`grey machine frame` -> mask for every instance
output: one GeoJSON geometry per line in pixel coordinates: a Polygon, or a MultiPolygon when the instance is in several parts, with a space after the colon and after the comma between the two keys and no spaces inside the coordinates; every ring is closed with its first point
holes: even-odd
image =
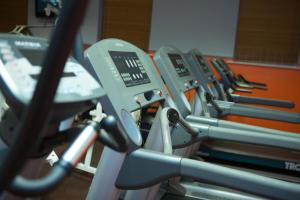
{"type": "MultiPolygon", "coordinates": [[[[125,41],[114,39],[106,39],[95,44],[85,51],[86,58],[91,68],[95,73],[106,92],[108,98],[101,101],[105,112],[115,115],[120,122],[122,127],[129,137],[131,142],[130,151],[125,154],[118,153],[105,147],[101,156],[87,199],[118,199],[122,189],[131,190],[126,192],[125,199],[154,199],[157,191],[157,184],[172,177],[182,176],[192,178],[198,181],[203,181],[236,189],[254,194],[276,199],[285,198],[296,199],[300,196],[299,185],[297,184],[258,175],[251,173],[219,166],[201,161],[192,160],[181,156],[171,155],[174,148],[183,148],[198,143],[206,138],[217,138],[223,140],[237,140],[243,143],[269,145],[284,148],[299,149],[299,138],[278,133],[271,137],[268,133],[262,132],[251,136],[252,132],[243,131],[239,132],[220,128],[229,134],[222,135],[210,130],[211,126],[199,123],[186,122],[181,116],[176,105],[172,100],[158,75],[150,58],[145,52],[125,41]],[[130,67],[138,67],[146,73],[150,81],[144,84],[127,87],[108,51],[135,53],[140,65],[130,67]],[[145,107],[155,102],[160,102],[161,106],[158,110],[145,145],[141,149],[142,139],[139,129],[131,115],[131,112],[145,107]],[[172,128],[168,127],[171,122],[183,128],[180,134],[170,134],[172,128]],[[176,120],[172,121],[169,110],[176,114],[176,120]]],[[[214,130],[220,129],[214,126],[214,130]]]]}
{"type": "Polygon", "coordinates": [[[223,85],[218,81],[211,69],[204,55],[197,49],[193,49],[185,54],[188,61],[191,67],[191,69],[196,78],[201,79],[201,84],[206,92],[210,93],[215,99],[220,100],[233,102],[240,103],[244,103],[259,104],[263,105],[283,107],[292,108],[295,106],[293,102],[285,100],[280,100],[268,98],[264,98],[249,96],[241,95],[228,92],[230,91],[225,90],[223,85]]]}
{"type": "MultiPolygon", "coordinates": [[[[291,136],[298,137],[297,134],[284,131],[249,125],[217,119],[212,117],[211,113],[216,112],[212,105],[207,104],[205,96],[202,87],[199,83],[203,80],[196,79],[190,72],[188,75],[181,77],[177,74],[174,66],[168,55],[169,53],[179,55],[182,59],[183,65],[191,72],[192,72],[190,65],[182,52],[176,48],[168,46],[170,47],[161,47],[155,54],[154,58],[156,65],[159,69],[165,83],[169,87],[175,102],[183,116],[189,121],[197,123],[207,124],[213,126],[213,127],[228,128],[238,132],[243,130],[257,132],[264,132],[270,134],[270,138],[276,135],[274,134],[284,135],[286,134],[291,136]],[[195,89],[196,93],[191,106],[187,103],[187,99],[183,93],[191,89],[195,89]],[[211,109],[206,109],[209,105],[211,109]]],[[[255,145],[241,145],[236,143],[215,141],[211,143],[211,142],[201,146],[207,150],[205,152],[213,154],[210,149],[214,149],[214,153],[223,153],[225,157],[225,151],[229,157],[236,156],[236,159],[251,164],[256,163],[262,166],[273,167],[277,169],[290,170],[290,169],[286,167],[286,163],[299,163],[299,153],[285,152],[281,150],[269,148],[259,147],[255,145]],[[241,157],[238,155],[244,155],[241,157]]],[[[225,131],[220,129],[220,133],[225,134],[225,131]]]]}

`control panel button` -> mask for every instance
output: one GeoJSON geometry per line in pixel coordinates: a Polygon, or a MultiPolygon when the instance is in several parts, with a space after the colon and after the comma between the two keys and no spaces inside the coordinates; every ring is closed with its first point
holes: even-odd
{"type": "Polygon", "coordinates": [[[6,47],[5,48],[1,48],[1,53],[4,54],[12,54],[12,52],[10,48],[6,47]]]}
{"type": "Polygon", "coordinates": [[[158,92],[157,90],[157,96],[158,94],[161,98],[163,96],[163,92],[159,90],[158,92]]]}
{"type": "Polygon", "coordinates": [[[189,88],[189,84],[187,83],[186,83],[183,85],[187,88],[189,88]]]}
{"type": "Polygon", "coordinates": [[[135,102],[140,105],[141,103],[141,97],[140,96],[136,96],[135,98],[135,102]]]}
{"type": "Polygon", "coordinates": [[[147,91],[149,92],[145,92],[144,95],[145,99],[149,101],[153,98],[154,94],[154,92],[152,91],[147,91]]]}
{"type": "Polygon", "coordinates": [[[3,48],[10,47],[10,45],[8,43],[1,40],[0,43],[0,48],[3,48]]]}
{"type": "Polygon", "coordinates": [[[3,54],[3,59],[7,62],[13,61],[14,60],[14,56],[11,54],[5,54],[4,56],[3,54]]]}

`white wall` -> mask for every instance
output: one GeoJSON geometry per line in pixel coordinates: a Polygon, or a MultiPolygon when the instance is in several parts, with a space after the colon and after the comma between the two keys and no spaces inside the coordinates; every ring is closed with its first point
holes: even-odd
{"type": "MultiPolygon", "coordinates": [[[[101,31],[102,11],[102,6],[103,0],[90,0],[89,6],[83,23],[81,29],[81,31],[84,43],[88,44],[92,44],[99,40],[101,31]]],[[[28,12],[27,25],[32,26],[53,26],[54,24],[54,20],[52,20],[41,18],[37,18],[35,15],[35,0],[28,0],[28,12]]],[[[52,28],[47,28],[43,27],[45,28],[32,28],[31,30],[35,36],[46,37],[44,38],[49,38],[52,28]]]]}
{"type": "Polygon", "coordinates": [[[153,3],[152,20],[149,46],[151,50],[155,50],[164,45],[173,45],[186,52],[192,48],[197,48],[207,55],[211,55],[233,57],[234,53],[235,39],[236,34],[239,8],[239,0],[154,0],[153,3]]]}

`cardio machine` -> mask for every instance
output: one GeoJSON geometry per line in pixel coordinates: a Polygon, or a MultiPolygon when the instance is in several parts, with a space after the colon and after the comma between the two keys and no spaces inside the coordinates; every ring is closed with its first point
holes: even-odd
{"type": "Polygon", "coordinates": [[[222,80],[222,82],[226,83],[226,85],[233,87],[237,87],[248,88],[252,89],[252,88],[265,90],[267,89],[267,85],[263,83],[254,82],[246,80],[241,74],[236,75],[229,67],[225,61],[221,58],[214,58],[212,61],[213,65],[217,71],[220,75],[222,80]]]}
{"type": "MultiPolygon", "coordinates": [[[[69,120],[64,120],[71,118],[78,113],[85,111],[93,107],[98,99],[105,96],[105,92],[86,70],[73,58],[69,58],[66,64],[58,90],[56,93],[54,107],[43,137],[41,138],[33,152],[30,156],[32,158],[27,167],[22,173],[28,178],[37,178],[39,171],[44,163],[45,155],[49,154],[54,147],[73,140],[77,138],[76,142],[65,153],[55,168],[56,172],[56,176],[61,176],[60,179],[64,177],[71,166],[75,167],[81,154],[97,139],[98,131],[100,131],[100,124],[93,122],[87,124],[83,124],[78,127],[71,127],[69,120]],[[67,162],[70,166],[66,167],[67,162]]],[[[1,150],[13,144],[15,124],[20,123],[20,117],[30,100],[42,68],[42,62],[48,47],[48,41],[40,38],[20,36],[5,34],[0,34],[0,46],[1,52],[0,56],[1,62],[1,87],[5,102],[8,106],[4,112],[0,123],[1,135],[1,150]]],[[[42,195],[41,190],[45,190],[46,186],[39,182],[44,186],[35,187],[23,185],[31,182],[19,177],[9,191],[18,195],[32,196],[42,195]]],[[[103,124],[113,119],[104,119],[103,124]]],[[[116,132],[117,137],[123,137],[116,132]]],[[[108,123],[108,127],[113,126],[108,123]]]]}
{"type": "MultiPolygon", "coordinates": [[[[212,118],[211,109],[207,108],[207,102],[200,86],[200,81],[193,76],[191,68],[184,56],[184,54],[174,47],[167,46],[165,47],[161,47],[154,55],[154,60],[166,85],[167,85],[171,92],[175,102],[182,115],[187,117],[185,119],[198,123],[207,124],[218,127],[230,128],[238,132],[244,130],[255,132],[263,132],[268,133],[270,138],[278,133],[299,137],[296,133],[292,133],[248,125],[212,118]],[[184,93],[194,88],[196,91],[191,107],[184,93]],[[193,118],[197,115],[197,119],[193,118]]],[[[215,158],[225,160],[229,160],[237,162],[251,164],[268,168],[279,169],[283,171],[294,171],[296,174],[298,170],[287,167],[288,163],[299,164],[299,153],[287,152],[283,153],[281,150],[277,150],[249,145],[242,145],[237,143],[213,141],[210,141],[201,146],[203,151],[201,154],[207,157],[215,158]]],[[[223,135],[227,134],[220,129],[219,134],[223,135]]]]}
{"type": "MultiPolygon", "coordinates": [[[[191,68],[181,52],[174,47],[166,47],[161,49],[162,54],[166,56],[156,57],[161,59],[156,60],[158,67],[162,70],[162,75],[166,83],[171,90],[172,91],[179,90],[183,90],[182,88],[188,89],[197,82],[199,88],[200,88],[200,83],[198,79],[196,79],[192,73],[191,68]],[[169,78],[172,74],[167,72],[163,73],[163,70],[170,69],[168,70],[173,70],[177,66],[181,66],[176,68],[179,70],[186,70],[185,74],[181,73],[179,76],[174,73],[173,77],[169,78]],[[192,81],[189,82],[186,81],[181,83],[169,80],[172,79],[176,79],[181,76],[186,78],[192,81]],[[180,59],[181,64],[176,63],[176,56],[180,59]],[[171,52],[170,55],[166,52],[171,52]],[[175,49],[172,52],[171,49],[175,49]]],[[[213,117],[219,117],[228,115],[232,114],[233,115],[243,116],[257,118],[288,122],[291,123],[300,123],[300,114],[298,113],[288,112],[275,110],[236,103],[227,101],[215,100],[209,94],[208,98],[209,102],[209,106],[210,112],[213,117]]],[[[197,91],[200,92],[200,89],[197,91]]]]}
{"type": "Polygon", "coordinates": [[[127,137],[121,133],[113,116],[106,117],[101,123],[91,122],[72,127],[61,122],[94,106],[99,99],[105,96],[104,91],[96,80],[73,58],[68,58],[69,52],[72,47],[72,43],[86,7],[87,1],[76,0],[65,4],[50,43],[44,39],[33,37],[19,36],[7,34],[0,34],[0,86],[4,102],[8,105],[2,116],[0,124],[1,128],[1,162],[0,174],[1,198],[6,198],[6,191],[25,197],[36,196],[41,196],[55,188],[77,163],[90,145],[97,139],[118,151],[127,151],[127,137]],[[37,177],[42,160],[54,147],[67,142],[71,142],[71,144],[47,176],[37,179],[32,179],[37,177]],[[14,177],[20,172],[26,161],[38,158],[37,162],[29,161],[31,165],[31,173],[26,173],[26,179],[21,176],[14,177]],[[68,29],[69,25],[73,26],[72,30],[68,29]],[[108,132],[100,131],[100,127],[108,132]],[[63,34],[68,35],[66,39],[63,34]]]}
{"type": "Polygon", "coordinates": [[[217,79],[210,68],[205,58],[198,49],[194,49],[185,54],[190,66],[193,73],[197,79],[201,80],[201,84],[205,91],[213,96],[216,100],[227,101],[238,103],[248,103],[266,105],[270,106],[274,106],[290,108],[294,108],[294,103],[290,101],[264,98],[245,96],[231,93],[227,90],[224,90],[222,86],[217,79]]]}
{"type": "MultiPolygon", "coordinates": [[[[250,173],[211,164],[201,161],[197,161],[173,155],[173,148],[183,148],[201,142],[206,138],[217,138],[221,140],[233,140],[245,143],[259,144],[284,148],[298,149],[299,140],[297,136],[274,134],[274,137],[269,137],[269,134],[261,132],[256,134],[251,132],[241,131],[241,135],[225,128],[221,129],[229,134],[219,134],[214,131],[222,128],[186,121],[177,110],[177,106],[169,95],[149,56],[140,49],[129,43],[118,39],[105,39],[93,45],[84,52],[90,70],[94,72],[107,94],[108,99],[103,99],[101,103],[106,113],[113,113],[130,139],[130,145],[128,153],[118,153],[105,147],[101,156],[87,199],[119,199],[122,190],[128,190],[122,198],[127,199],[156,199],[160,183],[170,178],[179,176],[192,178],[196,180],[229,187],[270,198],[283,198],[287,196],[292,198],[299,197],[298,184],[291,183],[250,173]],[[142,136],[130,112],[147,107],[155,102],[159,102],[160,106],[157,112],[143,149],[142,147],[142,136]],[[174,126],[181,127],[183,131],[177,131],[170,133],[174,126]],[[284,195],[282,190],[288,190],[284,195]]],[[[242,194],[235,197],[243,198],[248,195],[242,194]]]]}

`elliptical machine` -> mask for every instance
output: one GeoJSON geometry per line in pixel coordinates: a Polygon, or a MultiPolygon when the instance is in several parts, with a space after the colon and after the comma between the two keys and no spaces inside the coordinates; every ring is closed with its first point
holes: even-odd
{"type": "MultiPolygon", "coordinates": [[[[23,37],[4,34],[0,34],[0,46],[1,50],[0,61],[0,83],[1,91],[9,108],[3,114],[1,122],[1,137],[4,141],[1,146],[0,184],[1,192],[8,191],[24,197],[35,196],[41,196],[55,188],[77,163],[86,150],[94,141],[98,140],[118,151],[127,151],[127,137],[122,132],[114,118],[110,116],[100,122],[91,122],[74,127],[67,126],[64,130],[58,129],[61,121],[93,107],[99,99],[105,97],[105,94],[97,81],[73,58],[68,58],[77,31],[84,14],[88,1],[76,0],[65,3],[50,43],[43,39],[32,37],[23,37]],[[42,157],[59,144],[72,141],[72,143],[48,175],[39,179],[31,180],[18,175],[28,159],[35,157],[42,157]],[[101,127],[108,132],[101,131],[101,127]]],[[[38,172],[34,172],[29,178],[34,178],[38,172]]]]}

